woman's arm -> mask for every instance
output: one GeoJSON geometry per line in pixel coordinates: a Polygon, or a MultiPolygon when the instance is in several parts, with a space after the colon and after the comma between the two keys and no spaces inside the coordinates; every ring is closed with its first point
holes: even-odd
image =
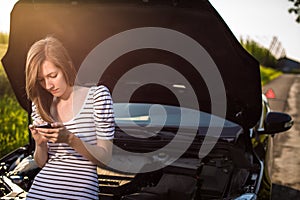
{"type": "Polygon", "coordinates": [[[30,125],[29,128],[33,137],[35,141],[35,146],[34,159],[37,164],[39,167],[43,167],[47,161],[48,159],[48,150],[47,141],[48,139],[41,134],[33,125],[30,125]]]}
{"type": "Polygon", "coordinates": [[[31,116],[33,120],[33,124],[35,125],[29,125],[29,128],[33,138],[35,141],[35,146],[34,159],[38,166],[41,168],[44,166],[48,159],[48,148],[47,143],[48,139],[44,136],[43,135],[41,131],[35,126],[44,122],[38,113],[37,108],[35,104],[32,104],[32,111],[31,116]]]}
{"type": "Polygon", "coordinates": [[[95,164],[99,166],[102,166],[107,164],[110,162],[112,154],[112,141],[110,140],[104,140],[98,139],[97,141],[97,145],[92,145],[84,142],[77,137],[73,134],[69,134],[68,139],[68,144],[73,148],[79,153],[89,160],[93,162],[95,164]]]}
{"type": "Polygon", "coordinates": [[[34,154],[34,159],[38,166],[41,168],[44,166],[48,159],[48,148],[46,143],[41,144],[39,145],[36,143],[35,142],[36,146],[34,154]]]}
{"type": "MultiPolygon", "coordinates": [[[[65,128],[62,123],[56,122],[52,124],[53,129],[38,128],[40,134],[48,141],[54,143],[66,143],[80,154],[98,166],[102,166],[106,164],[111,160],[112,154],[112,148],[113,144],[112,140],[107,140],[97,139],[97,145],[92,145],[87,143],[83,141],[65,128]]],[[[43,154],[45,148],[43,145],[37,145],[36,152],[37,159],[42,163],[48,160],[42,160],[47,156],[43,154]]],[[[47,149],[47,144],[46,147],[47,149]]]]}

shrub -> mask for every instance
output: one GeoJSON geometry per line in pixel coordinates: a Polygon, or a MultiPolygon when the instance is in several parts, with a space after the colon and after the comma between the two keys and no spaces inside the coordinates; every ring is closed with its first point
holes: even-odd
{"type": "Polygon", "coordinates": [[[27,119],[27,115],[26,111],[21,108],[14,96],[5,95],[0,98],[0,125],[1,123],[0,130],[0,157],[6,154],[19,147],[23,146],[29,142],[28,140],[29,136],[28,137],[27,119]]]}
{"type": "Polygon", "coordinates": [[[275,70],[276,69],[261,66],[260,68],[260,72],[262,85],[264,85],[270,81],[276,78],[282,74],[282,72],[275,70]]]}
{"type": "MultiPolygon", "coordinates": [[[[1,63],[0,64],[0,126],[0,157],[6,154],[19,147],[23,146],[29,142],[28,138],[27,115],[26,111],[21,108],[16,99],[5,72],[1,63]]],[[[0,44],[0,60],[6,51],[7,47],[7,42],[5,39],[6,44],[0,44]]],[[[3,42],[3,34],[0,33],[0,43],[3,42]]]]}
{"type": "Polygon", "coordinates": [[[6,94],[10,96],[13,96],[13,91],[10,84],[8,80],[5,72],[1,64],[0,66],[0,97],[1,97],[6,94]]]}
{"type": "Polygon", "coordinates": [[[263,66],[275,68],[277,63],[277,60],[272,54],[269,50],[263,47],[256,42],[250,39],[245,40],[241,39],[241,45],[263,66]]]}
{"type": "Polygon", "coordinates": [[[7,33],[4,33],[0,32],[0,44],[8,44],[8,39],[9,37],[7,33]]]}

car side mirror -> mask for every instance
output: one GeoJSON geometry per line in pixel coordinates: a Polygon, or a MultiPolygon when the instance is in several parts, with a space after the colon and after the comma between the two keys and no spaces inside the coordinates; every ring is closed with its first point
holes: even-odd
{"type": "Polygon", "coordinates": [[[275,112],[268,112],[266,118],[265,117],[264,127],[265,131],[263,132],[266,134],[272,134],[286,131],[292,127],[293,125],[293,121],[290,115],[286,114],[287,113],[275,112]]]}

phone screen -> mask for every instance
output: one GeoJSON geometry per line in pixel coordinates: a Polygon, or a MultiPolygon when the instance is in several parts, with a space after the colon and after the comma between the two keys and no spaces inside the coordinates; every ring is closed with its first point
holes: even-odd
{"type": "Polygon", "coordinates": [[[46,124],[35,125],[36,128],[53,128],[50,123],[44,123],[46,124]]]}

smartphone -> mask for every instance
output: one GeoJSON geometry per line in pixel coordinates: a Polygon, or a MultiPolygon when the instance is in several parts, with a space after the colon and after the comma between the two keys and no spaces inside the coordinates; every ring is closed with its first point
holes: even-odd
{"type": "Polygon", "coordinates": [[[50,123],[42,123],[44,124],[35,125],[35,128],[53,128],[50,123]]]}

